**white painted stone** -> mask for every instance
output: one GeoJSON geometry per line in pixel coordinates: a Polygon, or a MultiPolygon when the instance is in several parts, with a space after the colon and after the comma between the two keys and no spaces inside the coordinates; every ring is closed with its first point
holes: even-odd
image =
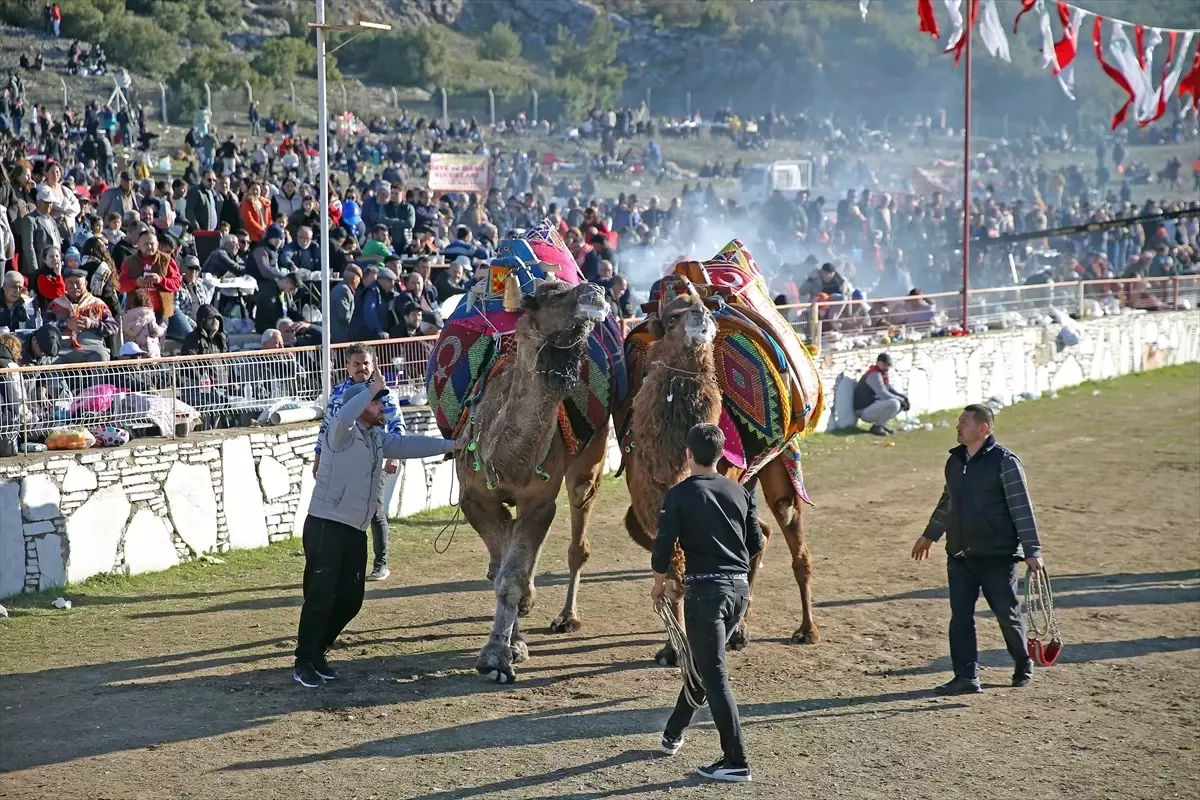
{"type": "Polygon", "coordinates": [[[264,456],[259,463],[258,469],[263,495],[268,502],[284,496],[290,491],[291,483],[287,468],[274,458],[270,456],[264,456]]]}
{"type": "Polygon", "coordinates": [[[1069,357],[1059,364],[1051,379],[1051,387],[1055,390],[1060,390],[1067,387],[1075,386],[1083,382],[1085,378],[1082,368],[1074,357],[1069,357]]]}
{"type": "Polygon", "coordinates": [[[66,576],[70,582],[78,582],[94,575],[110,572],[115,565],[117,546],[129,516],[130,504],[120,486],[115,485],[98,491],[68,518],[66,526],[67,537],[70,547],[66,576]]]}
{"type": "Polygon", "coordinates": [[[147,509],[142,509],[136,512],[126,531],[124,548],[125,562],[131,575],[167,569],[180,563],[170,535],[157,515],[147,509]]]}
{"type": "Polygon", "coordinates": [[[210,551],[217,543],[217,504],[210,469],[203,465],[193,465],[177,462],[171,469],[164,486],[168,509],[175,528],[186,544],[198,555],[210,551]]]}
{"type": "Polygon", "coordinates": [[[425,466],[428,489],[426,508],[431,509],[458,503],[458,486],[455,474],[455,466],[453,461],[443,461],[439,460],[425,466]]]}
{"type": "Polygon", "coordinates": [[[225,440],[222,444],[223,479],[222,484],[223,505],[229,528],[229,539],[232,548],[248,548],[265,546],[268,542],[268,534],[264,519],[263,499],[256,471],[248,437],[243,436],[225,440]]]}
{"type": "Polygon", "coordinates": [[[20,496],[24,518],[30,521],[37,521],[51,519],[59,515],[60,492],[47,475],[29,475],[22,480],[20,496]]]}
{"type": "Polygon", "coordinates": [[[39,591],[61,586],[66,583],[66,570],[62,544],[62,537],[58,534],[48,534],[34,540],[40,572],[37,587],[39,591]]]}
{"type": "Polygon", "coordinates": [[[21,592],[24,587],[26,568],[26,547],[22,531],[22,517],[20,499],[20,484],[14,481],[0,483],[0,597],[5,597],[21,592]]]}
{"type": "Polygon", "coordinates": [[[398,508],[396,516],[401,517],[407,517],[424,510],[427,496],[427,488],[424,469],[421,461],[407,461],[403,463],[400,483],[398,508]]]}
{"type": "Polygon", "coordinates": [[[23,530],[24,537],[33,537],[49,533],[56,532],[56,527],[52,521],[40,521],[25,524],[23,530]]]}
{"type": "Polygon", "coordinates": [[[304,523],[307,516],[315,483],[311,470],[307,469],[301,473],[299,500],[291,526],[291,532],[294,537],[302,536],[304,523]]]}

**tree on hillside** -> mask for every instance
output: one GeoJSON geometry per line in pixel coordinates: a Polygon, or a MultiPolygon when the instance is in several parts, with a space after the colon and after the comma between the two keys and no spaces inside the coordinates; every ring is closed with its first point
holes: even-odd
{"type": "Polygon", "coordinates": [[[503,22],[497,21],[489,30],[482,35],[479,44],[479,56],[484,59],[498,61],[514,61],[520,58],[522,47],[521,41],[512,28],[503,22]]]}
{"type": "Polygon", "coordinates": [[[578,114],[588,105],[612,106],[620,95],[626,76],[626,68],[617,63],[617,50],[624,37],[616,33],[608,16],[599,13],[592,22],[584,42],[580,44],[565,26],[558,26],[556,38],[549,48],[549,58],[554,74],[554,93],[562,104],[565,117],[578,119],[578,114]]]}

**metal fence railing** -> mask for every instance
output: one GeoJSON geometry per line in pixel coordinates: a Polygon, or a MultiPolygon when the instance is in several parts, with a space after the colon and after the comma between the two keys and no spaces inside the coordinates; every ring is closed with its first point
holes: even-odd
{"type": "MultiPolygon", "coordinates": [[[[242,352],[211,356],[190,356],[0,369],[0,438],[40,441],[50,431],[62,428],[115,428],[175,437],[199,428],[239,427],[266,420],[274,411],[315,406],[320,402],[323,367],[318,346],[242,352]]],[[[1054,308],[1080,318],[1122,313],[1126,309],[1152,311],[1200,307],[1200,275],[1055,283],[974,290],[967,294],[971,325],[1012,326],[1042,322],[1054,308]]],[[[910,338],[960,323],[961,293],[949,292],[916,297],[819,301],[777,307],[810,347],[828,346],[843,338],[862,335],[910,338]]],[[[372,342],[379,368],[401,405],[425,405],[424,375],[437,336],[372,342]]],[[[346,379],[346,344],[334,345],[331,362],[334,385],[346,379]]],[[[627,332],[641,320],[623,320],[627,332]]]]}

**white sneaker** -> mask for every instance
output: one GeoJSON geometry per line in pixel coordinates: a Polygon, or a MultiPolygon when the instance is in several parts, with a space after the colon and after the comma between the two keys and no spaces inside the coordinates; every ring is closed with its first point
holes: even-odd
{"type": "Polygon", "coordinates": [[[683,740],[682,736],[676,739],[671,739],[664,731],[659,747],[659,751],[668,756],[672,756],[678,753],[682,746],[683,740]]]}
{"type": "Polygon", "coordinates": [[[380,567],[373,570],[366,578],[367,581],[382,581],[387,579],[390,575],[390,570],[386,567],[380,567]]]}
{"type": "Polygon", "coordinates": [[[727,765],[721,760],[709,766],[699,766],[696,771],[701,776],[714,780],[728,782],[751,782],[751,772],[749,766],[736,767],[727,765]]]}

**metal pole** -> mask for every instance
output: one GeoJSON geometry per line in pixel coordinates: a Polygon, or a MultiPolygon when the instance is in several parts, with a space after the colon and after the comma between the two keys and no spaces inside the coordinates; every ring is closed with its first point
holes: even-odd
{"type": "Polygon", "coordinates": [[[489,111],[490,125],[495,126],[496,122],[495,99],[495,95],[493,89],[488,89],[489,105],[489,111]]]}
{"type": "Polygon", "coordinates": [[[248,98],[247,102],[249,106],[249,104],[253,104],[254,98],[253,89],[249,81],[245,81],[244,84],[247,92],[248,98]]]}
{"type": "Polygon", "coordinates": [[[963,211],[962,284],[961,326],[964,333],[968,330],[970,248],[971,156],[972,88],[972,54],[971,41],[973,37],[973,29],[970,8],[967,12],[966,28],[963,35],[967,37],[964,48],[965,67],[964,76],[964,166],[963,211]]]}
{"type": "Polygon", "coordinates": [[[535,88],[532,92],[532,122],[536,124],[539,116],[539,96],[538,92],[535,88]]]}
{"type": "Polygon", "coordinates": [[[651,110],[652,89],[649,87],[647,87],[646,92],[646,96],[645,100],[647,115],[649,117],[651,110]]]}
{"type": "Polygon", "coordinates": [[[164,83],[159,82],[162,119],[164,125],[168,123],[168,118],[167,91],[164,83]]]}
{"type": "Polygon", "coordinates": [[[392,87],[391,89],[392,105],[394,109],[399,109],[398,93],[396,87],[392,87]]]}
{"type": "Polygon", "coordinates": [[[295,86],[294,82],[291,82],[290,85],[291,105],[294,110],[297,104],[295,86]]]}
{"type": "Polygon", "coordinates": [[[68,106],[68,92],[65,80],[60,77],[60,81],[62,93],[63,100],[62,101],[64,111],[68,106]]]}
{"type": "Polygon", "coordinates": [[[441,93],[442,119],[443,126],[448,126],[449,122],[448,117],[448,96],[446,88],[441,86],[440,93],[441,93]]]}
{"type": "Polygon", "coordinates": [[[340,86],[341,91],[342,99],[343,112],[348,111],[348,96],[346,87],[344,83],[341,83],[340,86]]]}
{"type": "MultiPolygon", "coordinates": [[[[321,348],[322,403],[327,406],[331,396],[331,339],[330,306],[331,284],[329,249],[330,242],[329,207],[328,120],[326,72],[326,34],[322,27],[316,27],[316,46],[318,118],[318,132],[320,191],[320,237],[322,337],[321,348]]],[[[325,0],[316,0],[315,22],[317,26],[325,26],[325,0]]]]}
{"type": "Polygon", "coordinates": [[[692,96],[689,90],[686,94],[686,116],[690,119],[692,115],[692,96]]]}
{"type": "Polygon", "coordinates": [[[213,107],[212,104],[211,93],[211,89],[208,83],[204,82],[204,87],[206,98],[206,107],[211,111],[213,107]]]}

